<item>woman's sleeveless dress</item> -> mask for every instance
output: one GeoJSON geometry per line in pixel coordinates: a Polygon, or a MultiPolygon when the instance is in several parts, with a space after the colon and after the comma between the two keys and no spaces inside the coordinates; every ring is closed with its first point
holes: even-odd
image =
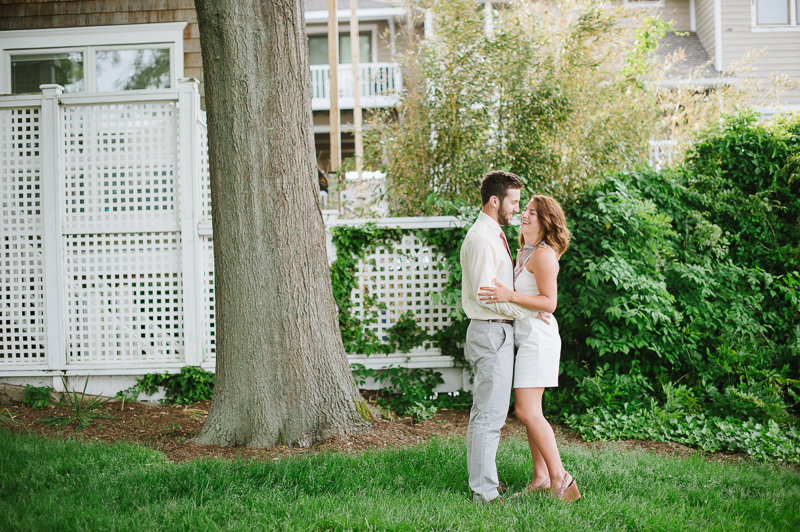
{"type": "MultiPolygon", "coordinates": [[[[553,315],[548,324],[537,318],[527,318],[515,320],[514,330],[515,344],[517,348],[514,371],[514,388],[557,387],[559,369],[561,342],[557,323],[553,315]]],[[[532,254],[534,246],[525,246],[520,253],[521,258],[528,251],[523,263],[517,267],[515,286],[515,290],[520,293],[533,296],[540,295],[534,274],[529,271],[525,264],[532,254]]],[[[545,244],[541,244],[537,247],[545,247],[556,253],[545,244]]]]}

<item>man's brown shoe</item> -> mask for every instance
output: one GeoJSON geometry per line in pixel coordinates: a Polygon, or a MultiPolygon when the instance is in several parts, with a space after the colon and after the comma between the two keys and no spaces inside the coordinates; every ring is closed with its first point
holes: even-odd
{"type": "Polygon", "coordinates": [[[507,491],[507,486],[505,483],[501,482],[500,482],[497,488],[498,493],[501,495],[505,494],[507,491]]]}

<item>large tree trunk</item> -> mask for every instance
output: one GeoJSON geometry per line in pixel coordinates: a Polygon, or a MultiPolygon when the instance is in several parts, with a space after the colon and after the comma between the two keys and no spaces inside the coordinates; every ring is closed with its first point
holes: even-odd
{"type": "Polygon", "coordinates": [[[214,395],[207,422],[195,441],[204,444],[267,446],[279,443],[305,446],[342,433],[362,431],[369,426],[359,413],[364,406],[355,386],[340,337],[325,250],[324,226],[319,204],[311,112],[310,75],[302,0],[196,0],[205,80],[214,235],[216,320],[216,379],[214,395]]]}

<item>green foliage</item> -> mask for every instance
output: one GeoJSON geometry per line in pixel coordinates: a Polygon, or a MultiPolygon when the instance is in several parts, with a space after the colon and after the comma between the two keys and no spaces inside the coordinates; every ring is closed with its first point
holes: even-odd
{"type": "Polygon", "coordinates": [[[571,415],[568,419],[571,428],[588,441],[603,441],[637,439],[683,443],[709,452],[724,451],[746,453],[758,459],[796,464],[800,464],[800,430],[794,426],[784,430],[773,419],[764,424],[744,420],[731,416],[724,418],[699,414],[671,414],[656,406],[626,412],[599,407],[590,409],[582,415],[571,415]]]}
{"type": "Polygon", "coordinates": [[[23,403],[37,410],[43,409],[50,405],[52,401],[52,394],[54,391],[51,387],[47,386],[41,387],[35,387],[31,385],[26,385],[23,391],[23,403]]]}
{"type": "Polygon", "coordinates": [[[402,415],[411,415],[420,420],[419,415],[427,415],[433,407],[433,412],[428,417],[434,415],[437,407],[432,403],[436,397],[435,389],[438,384],[444,383],[441,373],[427,368],[408,368],[391,366],[380,369],[367,368],[360,364],[352,364],[351,369],[357,385],[363,385],[367,378],[372,378],[383,386],[390,393],[383,395],[379,395],[376,401],[378,405],[388,407],[393,411],[402,415]]]}
{"type": "Polygon", "coordinates": [[[0,411],[0,423],[15,426],[19,426],[25,424],[21,420],[17,419],[19,416],[12,414],[7,408],[3,411],[0,411]]]}
{"type": "Polygon", "coordinates": [[[725,120],[696,144],[683,168],[658,172],[643,170],[612,175],[588,189],[566,208],[573,239],[559,274],[559,325],[563,340],[561,388],[548,404],[550,413],[575,419],[592,406],[623,415],[645,408],[652,400],[665,411],[686,416],[701,413],[711,419],[733,416],[742,423],[750,419],[764,427],[797,427],[800,362],[800,316],[797,305],[800,231],[800,200],[790,181],[790,160],[800,149],[800,118],[782,118],[763,125],[750,111],[744,111],[725,120]]]}
{"type": "Polygon", "coordinates": [[[387,338],[389,345],[396,346],[397,352],[409,353],[411,349],[421,345],[429,339],[427,332],[419,326],[413,312],[409,311],[401,315],[393,326],[386,329],[387,334],[387,338]]]}
{"type": "MultiPolygon", "coordinates": [[[[84,382],[84,387],[80,395],[73,388],[73,391],[56,392],[58,399],[58,404],[68,410],[68,415],[64,417],[45,418],[38,421],[61,429],[75,422],[78,430],[88,427],[93,419],[119,419],[108,414],[107,410],[101,413],[98,410],[112,399],[96,396],[88,400],[85,393],[88,383],[88,376],[84,382]]],[[[67,391],[66,380],[62,377],[65,390],[67,391]]]]}
{"type": "Polygon", "coordinates": [[[409,50],[398,58],[404,67],[404,91],[398,105],[384,113],[376,113],[373,126],[364,132],[366,166],[386,171],[389,187],[388,199],[392,212],[398,215],[426,215],[442,213],[441,203],[425,201],[433,189],[441,200],[479,204],[479,181],[486,170],[502,168],[528,178],[531,189],[563,199],[572,198],[586,183],[606,172],[646,160],[648,141],[658,121],[657,92],[645,88],[656,70],[654,48],[668,26],[658,18],[631,20],[637,16],[614,5],[582,0],[567,0],[554,9],[547,3],[510,3],[493,13],[493,33],[484,32],[484,14],[471,0],[411,1],[413,16],[429,12],[437,23],[433,36],[408,35],[409,50]]]}
{"type": "Polygon", "coordinates": [[[381,311],[385,309],[368,293],[364,294],[363,306],[366,316],[362,321],[353,314],[352,291],[359,288],[356,269],[357,262],[379,246],[390,247],[402,237],[401,230],[381,228],[372,223],[357,228],[342,226],[332,228],[331,231],[337,251],[337,257],[330,269],[333,293],[338,309],[339,326],[344,346],[346,352],[370,355],[376,353],[394,353],[394,344],[382,342],[370,329],[364,327],[370,323],[376,323],[381,311]]]}
{"type": "Polygon", "coordinates": [[[438,410],[437,406],[432,404],[427,406],[424,403],[417,402],[407,410],[408,414],[412,416],[416,421],[422,421],[430,418],[434,416],[438,410]]]}
{"type": "Polygon", "coordinates": [[[213,393],[215,374],[196,366],[183,366],[179,373],[147,374],[137,380],[133,386],[118,393],[118,399],[126,398],[135,400],[141,394],[152,395],[158,392],[159,387],[163,387],[167,397],[161,402],[177,404],[190,404],[201,401],[211,400],[213,393]]]}

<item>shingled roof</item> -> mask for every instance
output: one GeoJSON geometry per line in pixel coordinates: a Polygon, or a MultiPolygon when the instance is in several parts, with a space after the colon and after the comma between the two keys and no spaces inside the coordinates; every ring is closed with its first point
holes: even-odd
{"type": "Polygon", "coordinates": [[[666,57],[679,49],[684,49],[685,58],[672,67],[667,74],[667,78],[672,80],[687,79],[715,79],[721,74],[714,67],[711,58],[702,45],[695,32],[669,32],[659,43],[656,54],[659,59],[666,60],[666,57]]]}

